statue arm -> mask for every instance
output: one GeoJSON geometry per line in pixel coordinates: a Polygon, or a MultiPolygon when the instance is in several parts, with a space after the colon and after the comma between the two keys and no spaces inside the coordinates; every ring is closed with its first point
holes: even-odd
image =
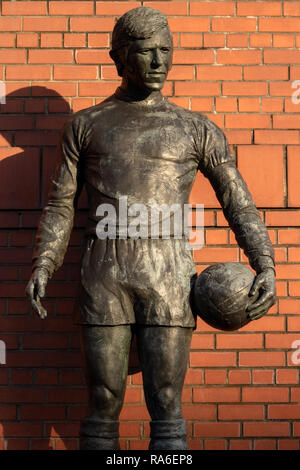
{"type": "Polygon", "coordinates": [[[274,251],[266,228],[255,205],[245,182],[235,164],[235,160],[230,152],[226,136],[215,124],[208,120],[204,128],[201,142],[199,168],[208,179],[214,189],[230,227],[234,233],[238,244],[243,250],[249,260],[251,267],[255,270],[257,275],[249,294],[254,296],[258,291],[260,295],[257,300],[248,307],[249,316],[252,320],[257,319],[264,315],[275,302],[275,274],[274,251]]]}
{"type": "Polygon", "coordinates": [[[60,143],[58,147],[58,158],[54,176],[51,183],[48,202],[43,211],[36,236],[34,252],[33,253],[33,271],[38,268],[42,268],[46,270],[50,279],[53,272],[57,270],[62,264],[69,240],[73,225],[74,214],[77,201],[83,186],[82,178],[80,168],[80,152],[79,137],[73,120],[71,120],[65,126],[61,136],[60,143]]]}

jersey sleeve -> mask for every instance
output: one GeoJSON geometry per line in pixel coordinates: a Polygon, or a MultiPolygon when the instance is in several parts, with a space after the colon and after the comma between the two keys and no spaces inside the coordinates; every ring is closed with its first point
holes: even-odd
{"type": "Polygon", "coordinates": [[[258,273],[268,268],[274,269],[274,251],[266,228],[255,205],[247,186],[239,171],[236,167],[234,156],[231,154],[226,137],[222,131],[213,123],[207,121],[204,126],[202,142],[199,158],[199,169],[209,180],[216,194],[218,200],[223,210],[224,215],[235,235],[237,242],[248,258],[251,266],[258,273]]]}
{"type": "Polygon", "coordinates": [[[203,121],[200,143],[198,144],[199,152],[199,162],[198,169],[207,177],[214,168],[221,164],[231,162],[235,163],[235,157],[230,151],[227,139],[225,135],[219,127],[207,118],[203,121]]]}
{"type": "Polygon", "coordinates": [[[81,166],[80,155],[80,132],[78,124],[72,117],[65,125],[61,135],[60,142],[58,148],[58,155],[56,167],[51,183],[49,194],[48,202],[43,211],[36,236],[33,257],[33,268],[42,267],[48,271],[50,277],[62,264],[69,240],[72,229],[76,203],[82,188],[81,166]]]}

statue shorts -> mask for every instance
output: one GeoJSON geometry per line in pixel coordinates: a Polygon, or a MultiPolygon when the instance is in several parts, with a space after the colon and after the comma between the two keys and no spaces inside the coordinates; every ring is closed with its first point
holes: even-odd
{"type": "Polygon", "coordinates": [[[195,327],[195,319],[190,306],[190,290],[191,280],[196,272],[191,250],[188,246],[188,242],[185,238],[179,239],[98,239],[96,235],[89,235],[86,240],[81,265],[81,286],[78,300],[75,311],[75,323],[79,324],[102,325],[121,325],[130,324],[191,327],[195,327]]]}

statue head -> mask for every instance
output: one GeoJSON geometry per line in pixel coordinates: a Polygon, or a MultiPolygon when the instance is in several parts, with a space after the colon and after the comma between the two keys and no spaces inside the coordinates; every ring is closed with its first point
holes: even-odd
{"type": "Polygon", "coordinates": [[[150,92],[160,90],[163,86],[167,76],[168,71],[171,69],[173,48],[172,36],[166,16],[161,12],[155,9],[146,7],[138,7],[127,12],[116,22],[112,35],[112,42],[110,54],[116,65],[119,76],[123,77],[123,82],[142,90],[150,92]]]}

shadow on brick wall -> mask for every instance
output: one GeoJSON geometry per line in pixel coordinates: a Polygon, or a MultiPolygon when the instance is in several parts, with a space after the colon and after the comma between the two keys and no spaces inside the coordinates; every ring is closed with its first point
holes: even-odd
{"type": "MultiPolygon", "coordinates": [[[[1,336],[8,340],[7,361],[5,366],[1,365],[1,371],[7,369],[7,379],[0,381],[0,400],[9,412],[1,418],[3,439],[0,443],[0,448],[15,449],[44,449],[61,448],[76,449],[80,420],[86,412],[87,395],[82,367],[78,334],[72,322],[72,309],[79,279],[79,262],[87,204],[85,192],[80,198],[73,231],[64,264],[49,283],[44,304],[48,311],[48,318],[43,321],[36,316],[25,299],[24,290],[30,275],[30,266],[34,235],[41,210],[46,203],[50,179],[56,163],[56,148],[62,126],[72,112],[71,103],[50,88],[36,86],[16,89],[6,96],[6,104],[0,104],[0,213],[18,212],[20,225],[9,230],[8,246],[2,249],[4,268],[8,274],[2,284],[6,306],[1,314],[1,336]],[[12,266],[17,275],[11,276],[12,266]]],[[[133,341],[130,358],[129,375],[139,371],[135,341],[133,341]]]]}

